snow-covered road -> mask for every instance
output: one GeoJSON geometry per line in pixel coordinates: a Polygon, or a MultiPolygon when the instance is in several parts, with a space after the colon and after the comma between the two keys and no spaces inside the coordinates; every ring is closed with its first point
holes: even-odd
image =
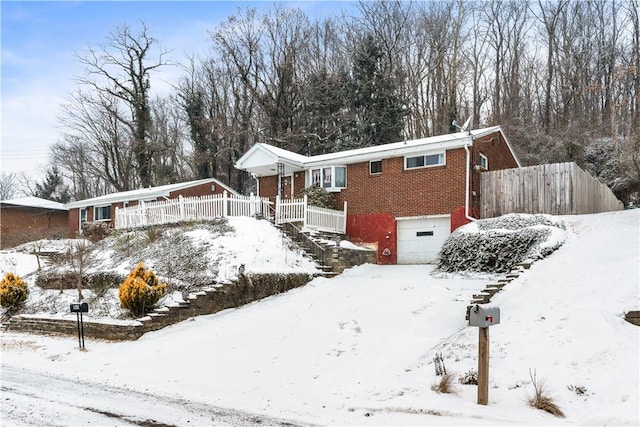
{"type": "Polygon", "coordinates": [[[2,369],[2,424],[8,426],[67,426],[71,424],[78,425],[128,425],[149,426],[218,425],[241,425],[245,426],[270,425],[288,426],[294,424],[287,421],[257,415],[245,412],[220,408],[181,399],[158,395],[150,391],[145,393],[84,380],[79,373],[76,378],[65,377],[33,372],[5,365],[2,369]]]}

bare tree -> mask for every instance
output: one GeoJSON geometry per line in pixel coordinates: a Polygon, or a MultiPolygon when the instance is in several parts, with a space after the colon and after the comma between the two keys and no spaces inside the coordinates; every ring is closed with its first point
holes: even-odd
{"type": "Polygon", "coordinates": [[[7,200],[15,198],[19,193],[19,188],[20,184],[18,175],[13,172],[6,172],[2,171],[0,174],[0,200],[7,200]]]}
{"type": "Polygon", "coordinates": [[[73,239],[67,245],[67,249],[62,259],[63,264],[69,267],[73,273],[76,279],[76,286],[78,293],[78,301],[82,301],[84,298],[82,292],[82,286],[83,276],[90,264],[94,261],[95,257],[91,249],[91,242],[85,239],[73,239]]]}
{"type": "Polygon", "coordinates": [[[108,35],[106,43],[96,47],[89,45],[84,53],[76,55],[80,63],[85,67],[86,75],[78,79],[79,83],[87,86],[103,100],[109,100],[108,104],[102,104],[111,113],[112,119],[128,128],[131,139],[131,147],[140,184],[146,187],[154,184],[153,167],[153,150],[149,142],[152,116],[150,102],[150,73],[169,63],[165,58],[167,51],[160,49],[154,53],[154,47],[157,41],[149,35],[147,28],[142,22],[141,29],[137,33],[127,26],[118,27],[108,35]],[[119,102],[125,108],[119,108],[119,102]]]}

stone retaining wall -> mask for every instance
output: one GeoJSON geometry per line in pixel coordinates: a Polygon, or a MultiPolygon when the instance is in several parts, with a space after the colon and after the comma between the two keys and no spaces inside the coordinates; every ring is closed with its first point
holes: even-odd
{"type": "MultiPolygon", "coordinates": [[[[88,338],[110,340],[135,340],[147,332],[154,331],[198,315],[213,314],[225,309],[236,307],[307,284],[313,277],[307,274],[255,274],[240,277],[236,282],[220,284],[190,295],[188,301],[179,303],[174,306],[160,308],[151,312],[146,316],[132,321],[117,321],[93,320],[84,315],[84,336],[88,338]]],[[[53,318],[40,315],[15,315],[5,325],[5,330],[53,335],[78,335],[76,316],[69,315],[62,318],[53,318]]]]}

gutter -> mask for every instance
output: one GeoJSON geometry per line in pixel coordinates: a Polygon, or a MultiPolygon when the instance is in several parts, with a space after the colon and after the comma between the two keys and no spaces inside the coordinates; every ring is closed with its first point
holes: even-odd
{"type": "Polygon", "coordinates": [[[466,175],[465,198],[465,218],[472,222],[478,221],[476,219],[469,215],[470,200],[470,153],[469,146],[473,144],[473,136],[471,136],[470,142],[465,143],[464,148],[466,152],[466,175]]]}

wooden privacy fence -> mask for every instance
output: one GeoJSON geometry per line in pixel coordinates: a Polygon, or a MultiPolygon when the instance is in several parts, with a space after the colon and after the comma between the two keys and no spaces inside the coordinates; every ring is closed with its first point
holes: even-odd
{"type": "Polygon", "coordinates": [[[611,211],[623,209],[623,205],[608,187],[583,170],[574,163],[570,162],[484,172],[480,176],[481,218],[495,217],[510,213],[551,214],[555,215],[570,214],[584,214],[611,211]]]}
{"type": "Polygon", "coordinates": [[[280,224],[290,222],[302,222],[304,227],[325,231],[341,233],[346,233],[347,205],[345,201],[343,210],[335,210],[309,205],[307,195],[300,199],[281,200],[278,195],[276,199],[275,219],[276,224],[280,224]]]}
{"type": "Polygon", "coordinates": [[[261,215],[267,217],[271,203],[267,198],[261,198],[253,195],[247,196],[229,195],[226,191],[222,194],[186,198],[181,196],[177,199],[170,199],[165,201],[141,202],[137,205],[123,208],[116,208],[115,217],[115,228],[119,229],[171,223],[182,221],[217,218],[231,216],[252,216],[261,215]]]}

